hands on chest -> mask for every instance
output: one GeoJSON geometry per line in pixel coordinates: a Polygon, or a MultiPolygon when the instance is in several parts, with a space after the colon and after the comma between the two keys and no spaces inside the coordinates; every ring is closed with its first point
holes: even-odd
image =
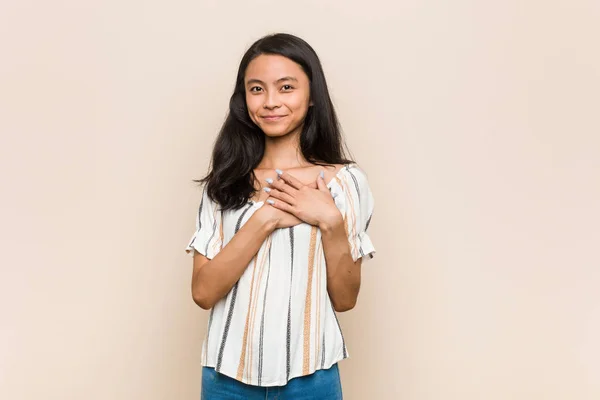
{"type": "Polygon", "coordinates": [[[276,170],[277,179],[266,178],[267,185],[264,189],[269,195],[265,202],[264,213],[273,218],[278,219],[277,228],[293,226],[303,222],[316,226],[332,225],[339,221],[342,217],[324,180],[324,172],[320,173],[315,182],[308,184],[304,184],[287,172],[276,170]]]}

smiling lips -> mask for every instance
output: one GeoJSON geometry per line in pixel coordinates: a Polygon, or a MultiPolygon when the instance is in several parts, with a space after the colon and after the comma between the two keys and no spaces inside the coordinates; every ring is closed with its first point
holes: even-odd
{"type": "Polygon", "coordinates": [[[273,122],[278,121],[286,116],[287,115],[263,115],[265,116],[261,116],[261,118],[268,122],[273,122]]]}

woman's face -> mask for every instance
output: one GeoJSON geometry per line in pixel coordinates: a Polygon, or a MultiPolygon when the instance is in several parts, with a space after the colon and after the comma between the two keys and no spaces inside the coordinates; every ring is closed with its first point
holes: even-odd
{"type": "Polygon", "coordinates": [[[300,65],[285,57],[278,55],[260,55],[250,62],[246,70],[244,82],[245,83],[246,103],[249,115],[253,122],[269,137],[280,137],[292,133],[300,133],[310,104],[310,82],[300,65]]]}

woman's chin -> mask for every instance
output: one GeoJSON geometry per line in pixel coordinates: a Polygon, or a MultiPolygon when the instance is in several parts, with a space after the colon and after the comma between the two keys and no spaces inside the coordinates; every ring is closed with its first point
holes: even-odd
{"type": "Polygon", "coordinates": [[[281,129],[263,129],[263,132],[267,137],[272,138],[276,138],[284,136],[289,133],[287,130],[281,129]]]}

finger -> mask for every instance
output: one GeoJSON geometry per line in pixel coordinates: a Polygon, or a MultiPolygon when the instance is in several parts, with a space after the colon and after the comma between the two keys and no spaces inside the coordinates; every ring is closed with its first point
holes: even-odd
{"type": "Polygon", "coordinates": [[[281,180],[273,181],[272,179],[268,179],[266,180],[269,184],[273,190],[273,188],[274,188],[289,195],[293,197],[295,197],[297,190],[289,185],[283,180],[281,180]]]}
{"type": "Polygon", "coordinates": [[[293,206],[296,204],[295,199],[295,198],[284,192],[282,192],[276,189],[272,189],[268,187],[264,188],[265,192],[269,193],[270,196],[283,201],[293,206]]]}
{"type": "Polygon", "coordinates": [[[304,185],[304,184],[294,177],[288,173],[277,169],[276,172],[279,177],[292,187],[296,189],[301,189],[304,185]]]}
{"type": "Polygon", "coordinates": [[[268,204],[276,208],[294,215],[293,208],[293,207],[286,203],[280,200],[277,200],[269,198],[267,201],[268,204]]]}
{"type": "Polygon", "coordinates": [[[329,191],[326,184],[324,180],[324,173],[325,172],[321,171],[316,181],[317,187],[319,190],[327,192],[329,191]]]}

